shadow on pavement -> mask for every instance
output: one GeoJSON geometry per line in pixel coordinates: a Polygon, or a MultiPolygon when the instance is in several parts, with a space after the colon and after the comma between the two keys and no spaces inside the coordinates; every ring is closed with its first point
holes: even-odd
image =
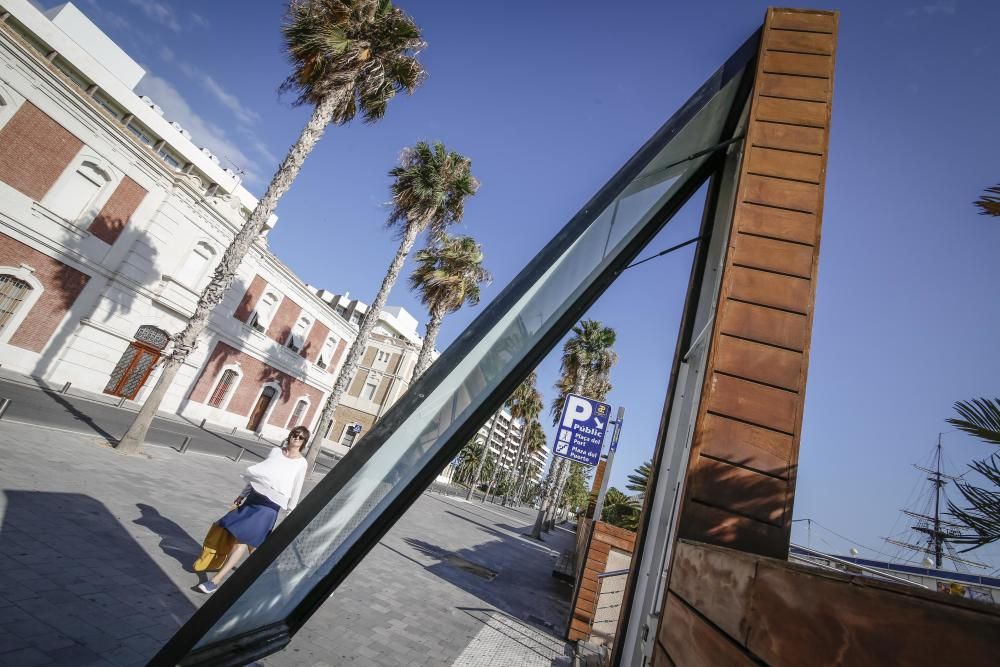
{"type": "Polygon", "coordinates": [[[77,420],[85,424],[93,431],[105,439],[108,443],[113,445],[118,442],[118,438],[97,424],[93,418],[82,411],[61,395],[51,389],[45,388],[41,388],[41,392],[60,405],[77,420]]]}
{"type": "Polygon", "coordinates": [[[192,565],[201,553],[202,545],[191,537],[176,523],[160,514],[154,507],[139,502],[136,506],[140,511],[142,515],[132,523],[142,526],[157,534],[161,538],[159,545],[163,552],[178,562],[186,572],[194,573],[192,565]]]}
{"type": "MultiPolygon", "coordinates": [[[[0,659],[5,664],[46,664],[65,665],[104,664],[102,657],[121,665],[143,665],[193,612],[195,607],[102,503],[84,494],[5,490],[3,494],[3,521],[0,527],[0,607],[4,612],[3,654],[0,659]]],[[[194,541],[177,528],[171,530],[172,537],[184,545],[194,541]]]]}
{"type": "MultiPolygon", "coordinates": [[[[481,623],[483,627],[470,644],[468,651],[485,664],[489,661],[496,665],[511,664],[568,665],[570,660],[565,642],[560,639],[541,634],[534,628],[509,615],[494,609],[482,608],[460,608],[458,609],[481,623]]],[[[454,664],[462,664],[460,659],[454,664]]]]}

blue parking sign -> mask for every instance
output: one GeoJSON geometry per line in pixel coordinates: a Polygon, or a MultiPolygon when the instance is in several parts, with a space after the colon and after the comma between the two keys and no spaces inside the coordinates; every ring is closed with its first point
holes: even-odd
{"type": "Polygon", "coordinates": [[[554,454],[572,461],[589,465],[596,465],[600,457],[606,430],[610,415],[610,406],[602,402],[573,394],[567,394],[557,431],[554,454]]]}

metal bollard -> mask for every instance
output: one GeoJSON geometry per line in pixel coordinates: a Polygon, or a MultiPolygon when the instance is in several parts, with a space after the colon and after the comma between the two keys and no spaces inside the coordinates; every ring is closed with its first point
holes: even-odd
{"type": "Polygon", "coordinates": [[[191,436],[185,436],[184,440],[181,447],[179,451],[182,454],[186,453],[190,445],[192,438],[191,436]]]}
{"type": "Polygon", "coordinates": [[[64,394],[68,393],[69,390],[71,386],[71,382],[66,382],[60,391],[60,393],[64,394]]]}
{"type": "Polygon", "coordinates": [[[246,450],[245,448],[241,448],[241,450],[234,462],[238,463],[241,461],[246,450]]]}
{"type": "Polygon", "coordinates": [[[118,402],[116,406],[120,408],[123,407],[125,403],[128,399],[124,396],[122,396],[118,402]]]}
{"type": "Polygon", "coordinates": [[[231,430],[231,435],[236,435],[238,428],[239,427],[233,427],[232,432],[231,430]]]}
{"type": "Polygon", "coordinates": [[[0,398],[0,419],[2,419],[5,413],[11,405],[11,400],[6,398],[0,398]]]}
{"type": "Polygon", "coordinates": [[[203,418],[200,424],[199,429],[200,427],[203,431],[205,429],[207,418],[203,418]]]}

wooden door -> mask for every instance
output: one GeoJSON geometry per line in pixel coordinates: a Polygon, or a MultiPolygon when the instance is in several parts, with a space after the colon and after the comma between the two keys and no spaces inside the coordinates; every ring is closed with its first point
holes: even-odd
{"type": "Polygon", "coordinates": [[[272,387],[265,387],[262,393],[252,411],[246,429],[253,431],[257,431],[277,391],[272,387]]]}
{"type": "Polygon", "coordinates": [[[105,389],[105,393],[133,400],[152,371],[160,357],[160,351],[151,347],[134,341],[128,347],[113,371],[105,389]]]}

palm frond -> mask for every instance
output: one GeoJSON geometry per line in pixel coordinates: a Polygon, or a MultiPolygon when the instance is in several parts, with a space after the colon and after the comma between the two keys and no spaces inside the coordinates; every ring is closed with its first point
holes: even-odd
{"type": "Polygon", "coordinates": [[[948,423],[963,431],[992,444],[1000,445],[1000,399],[988,399],[981,398],[968,401],[959,401],[954,404],[955,411],[959,414],[959,418],[947,418],[948,423]]]}
{"type": "Polygon", "coordinates": [[[981,209],[979,214],[983,215],[996,216],[1000,217],[1000,185],[987,188],[986,194],[982,195],[980,199],[975,202],[975,205],[981,209]]]}
{"type": "Polygon", "coordinates": [[[968,482],[957,482],[956,486],[970,507],[962,509],[949,500],[949,513],[959,522],[968,528],[969,532],[952,537],[951,540],[957,543],[971,545],[965,551],[971,550],[1000,540],[1000,455],[995,454],[988,459],[971,463],[970,467],[992,484],[994,491],[968,482]]]}

